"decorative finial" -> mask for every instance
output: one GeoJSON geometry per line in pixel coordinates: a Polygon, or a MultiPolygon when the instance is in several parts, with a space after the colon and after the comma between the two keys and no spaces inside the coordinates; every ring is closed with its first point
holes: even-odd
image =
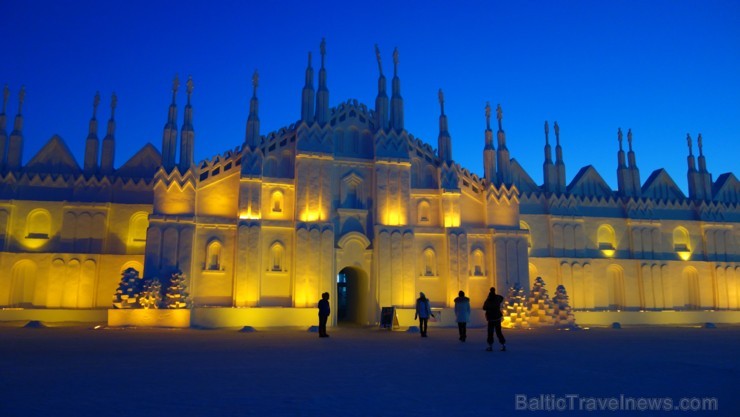
{"type": "Polygon", "coordinates": [[[438,91],[438,97],[439,103],[443,105],[444,103],[444,94],[442,89],[440,88],[438,91]]]}
{"type": "Polygon", "coordinates": [[[186,90],[189,97],[192,93],[194,86],[193,80],[192,79],[192,75],[190,75],[188,76],[188,80],[186,83],[186,90]]]}
{"type": "Polygon", "coordinates": [[[175,74],[173,81],[173,88],[172,86],[173,95],[176,94],[177,91],[179,87],[179,80],[177,74],[175,74]]]}
{"type": "Polygon", "coordinates": [[[115,109],[117,106],[117,96],[114,91],[112,94],[111,101],[111,118],[112,120],[113,116],[115,109]]]}
{"type": "Polygon", "coordinates": [[[486,120],[487,129],[490,130],[490,123],[491,111],[491,107],[489,102],[486,102],[485,110],[485,114],[486,120]]]}
{"type": "Polygon", "coordinates": [[[6,83],[4,88],[3,95],[3,102],[2,113],[5,113],[7,105],[7,102],[10,95],[10,91],[7,84],[6,83]]]}
{"type": "Polygon", "coordinates": [[[697,139],[697,143],[700,157],[701,156],[703,155],[703,141],[701,133],[699,133],[697,139]]]}
{"type": "Polygon", "coordinates": [[[687,133],[686,138],[687,144],[689,149],[689,153],[691,156],[692,152],[692,140],[689,133],[687,133]]]}
{"type": "Polygon", "coordinates": [[[544,131],[546,139],[546,143],[548,142],[549,136],[549,125],[547,121],[545,121],[544,124],[544,131]]]}
{"type": "Polygon", "coordinates": [[[622,127],[618,128],[618,140],[620,149],[622,148],[623,138],[623,136],[621,128],[622,127]]]}
{"type": "Polygon", "coordinates": [[[323,57],[326,53],[326,45],[325,38],[322,37],[322,40],[320,44],[320,52],[322,56],[323,59],[323,57]]]}
{"type": "Polygon", "coordinates": [[[397,66],[399,63],[399,54],[397,46],[395,49],[394,47],[393,58],[394,66],[397,66]]]}
{"type": "Polygon", "coordinates": [[[374,45],[375,50],[376,58],[378,65],[380,73],[381,76],[383,74],[382,67],[382,63],[381,56],[379,48],[377,44],[374,45]]]}
{"type": "Polygon", "coordinates": [[[498,104],[497,107],[496,112],[497,110],[497,120],[498,120],[500,124],[503,118],[503,113],[502,108],[500,104],[498,104]]]}
{"type": "Polygon", "coordinates": [[[259,78],[258,72],[255,68],[255,70],[252,77],[252,84],[255,91],[256,91],[257,86],[258,88],[259,78]]]}
{"type": "Polygon", "coordinates": [[[554,123],[553,129],[556,137],[556,139],[558,142],[559,144],[559,135],[560,129],[558,124],[556,120],[554,123]]]}
{"type": "Polygon", "coordinates": [[[25,86],[21,86],[21,88],[19,94],[19,103],[18,114],[22,113],[21,112],[22,106],[24,102],[25,98],[25,86]]]}
{"type": "Polygon", "coordinates": [[[627,137],[628,143],[629,151],[632,151],[632,134],[631,129],[632,128],[628,129],[627,137]]]}
{"type": "Polygon", "coordinates": [[[99,91],[96,93],[94,97],[93,108],[93,119],[95,119],[98,106],[101,100],[99,91]]]}

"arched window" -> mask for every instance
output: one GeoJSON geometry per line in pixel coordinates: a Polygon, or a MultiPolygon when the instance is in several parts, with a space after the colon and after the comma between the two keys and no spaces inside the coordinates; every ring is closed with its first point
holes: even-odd
{"type": "Polygon", "coordinates": [[[418,203],[418,222],[421,223],[429,223],[430,221],[430,205],[428,201],[424,200],[418,203]]]}
{"type": "Polygon", "coordinates": [[[683,227],[679,226],[674,229],[673,234],[673,238],[674,250],[678,255],[680,259],[686,260],[690,259],[691,253],[691,247],[689,235],[688,231],[683,227]]]}
{"type": "Polygon", "coordinates": [[[51,217],[49,212],[44,209],[34,209],[28,215],[26,225],[26,237],[34,239],[48,239],[51,232],[51,217]]]}
{"type": "Polygon", "coordinates": [[[474,276],[483,276],[485,271],[484,266],[484,256],[483,251],[479,249],[475,249],[472,254],[473,266],[473,272],[472,270],[474,276]]]}
{"type": "Polygon", "coordinates": [[[607,270],[608,282],[607,280],[608,298],[608,305],[609,309],[618,310],[624,309],[625,305],[624,272],[622,268],[616,265],[610,265],[607,270]]]}
{"type": "Polygon", "coordinates": [[[423,274],[426,276],[436,276],[437,274],[436,254],[432,248],[426,248],[423,253],[424,263],[424,267],[423,274]]]}
{"type": "Polygon", "coordinates": [[[283,193],[279,190],[274,190],[271,196],[271,202],[272,212],[274,212],[279,213],[283,211],[283,207],[284,199],[283,193]]]}
{"type": "Polygon", "coordinates": [[[276,272],[280,271],[284,271],[284,246],[279,242],[274,242],[270,249],[271,261],[271,270],[276,272]]]}
{"type": "Polygon", "coordinates": [[[213,240],[208,244],[206,252],[206,270],[216,271],[221,270],[221,262],[222,244],[217,240],[213,240]]]}
{"type": "Polygon", "coordinates": [[[597,245],[600,250],[614,250],[616,245],[615,234],[614,230],[609,224],[604,224],[599,227],[597,233],[597,245]]]}
{"type": "Polygon", "coordinates": [[[148,214],[145,212],[137,212],[131,216],[129,223],[128,240],[128,245],[140,246],[145,244],[148,225],[148,214]]]}

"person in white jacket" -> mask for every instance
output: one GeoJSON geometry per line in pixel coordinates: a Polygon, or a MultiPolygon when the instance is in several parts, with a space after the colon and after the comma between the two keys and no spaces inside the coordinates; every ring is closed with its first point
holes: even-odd
{"type": "Polygon", "coordinates": [[[458,325],[459,333],[459,339],[462,343],[466,341],[466,329],[467,323],[470,319],[471,308],[470,307],[470,299],[466,297],[464,291],[461,290],[458,297],[454,301],[455,304],[454,309],[458,325]]]}
{"type": "Polygon", "coordinates": [[[421,337],[427,337],[427,330],[428,320],[430,316],[435,317],[431,311],[430,303],[423,292],[420,292],[420,296],[416,302],[416,308],[415,319],[419,318],[420,326],[421,337]]]}

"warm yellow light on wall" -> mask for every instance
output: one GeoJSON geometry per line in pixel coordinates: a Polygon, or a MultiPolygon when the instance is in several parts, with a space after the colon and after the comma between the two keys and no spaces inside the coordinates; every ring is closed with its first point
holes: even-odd
{"type": "Polygon", "coordinates": [[[304,210],[299,217],[301,221],[307,222],[318,221],[322,219],[322,213],[318,210],[304,210]]]}
{"type": "Polygon", "coordinates": [[[261,217],[259,213],[252,213],[251,210],[247,210],[240,213],[239,218],[242,219],[260,219],[261,217]]]}
{"type": "Polygon", "coordinates": [[[601,251],[604,255],[605,256],[610,258],[614,256],[616,251],[613,249],[601,249],[601,251]]]}
{"type": "Polygon", "coordinates": [[[681,259],[684,261],[688,261],[691,257],[691,251],[687,250],[681,250],[677,251],[677,253],[680,259],[681,259]]]}
{"type": "Polygon", "coordinates": [[[460,225],[460,218],[459,214],[455,213],[445,213],[444,217],[444,221],[445,227],[459,227],[460,225]]]}
{"type": "Polygon", "coordinates": [[[396,226],[401,224],[400,217],[400,213],[396,210],[389,210],[386,217],[387,217],[386,224],[396,226]]]}

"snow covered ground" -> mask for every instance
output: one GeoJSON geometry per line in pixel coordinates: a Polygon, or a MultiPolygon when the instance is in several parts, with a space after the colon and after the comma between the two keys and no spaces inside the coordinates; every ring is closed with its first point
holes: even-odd
{"type": "MultiPolygon", "coordinates": [[[[685,327],[634,327],[617,330],[602,328],[578,331],[532,330],[506,331],[508,352],[485,352],[485,329],[470,329],[467,343],[458,342],[456,329],[430,328],[428,339],[415,334],[362,328],[332,328],[328,339],[318,339],[317,334],[299,330],[268,330],[245,334],[232,330],[159,330],[151,329],[95,330],[79,327],[35,329],[0,327],[0,416],[246,416],[257,415],[298,416],[489,416],[533,414],[517,409],[517,395],[544,399],[576,394],[579,398],[668,397],[677,402],[682,397],[717,397],[718,412],[581,412],[580,415],[740,415],[740,359],[740,326],[713,329],[685,327]]],[[[576,411],[548,412],[548,415],[573,415],[576,411]]]]}

